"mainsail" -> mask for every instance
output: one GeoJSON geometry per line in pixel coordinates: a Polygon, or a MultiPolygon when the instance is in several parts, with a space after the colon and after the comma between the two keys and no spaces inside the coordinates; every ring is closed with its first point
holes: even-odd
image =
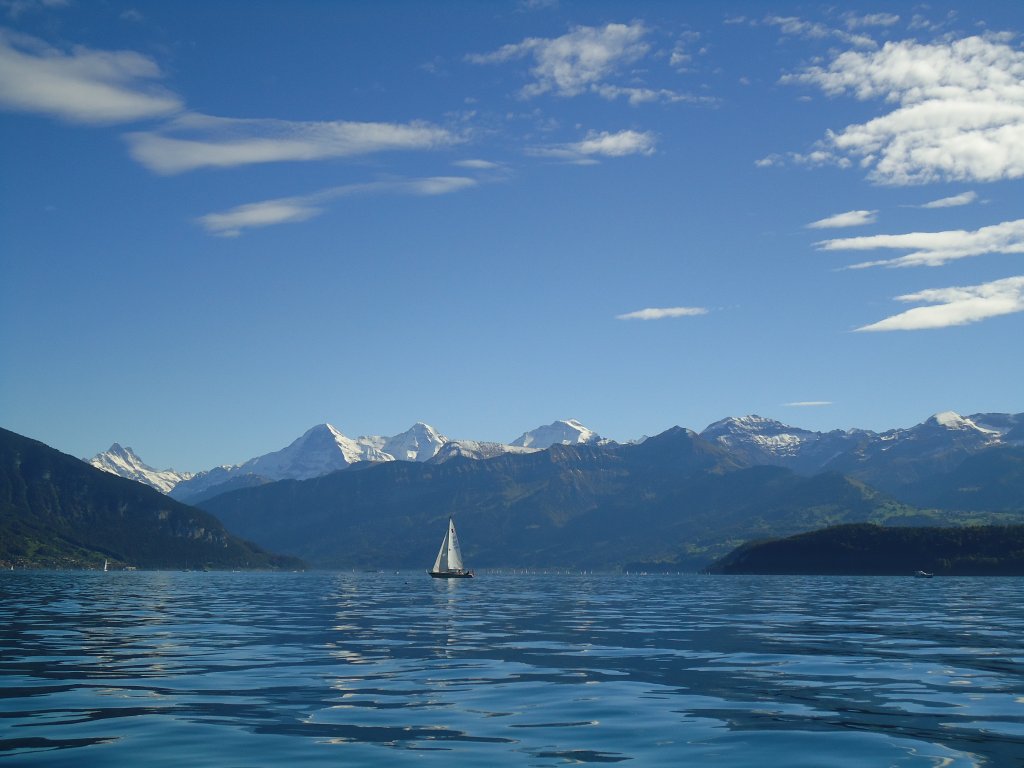
{"type": "Polygon", "coordinates": [[[462,571],[464,568],[458,539],[453,520],[450,517],[448,529],[442,543],[433,567],[434,573],[443,573],[449,571],[462,571]]]}

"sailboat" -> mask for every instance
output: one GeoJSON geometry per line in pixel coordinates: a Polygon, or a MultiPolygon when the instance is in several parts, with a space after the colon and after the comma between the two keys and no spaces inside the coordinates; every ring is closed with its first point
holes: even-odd
{"type": "Polygon", "coordinates": [[[428,573],[432,578],[470,578],[474,576],[473,572],[464,568],[460,547],[453,519],[449,518],[448,527],[433,567],[428,573]]]}
{"type": "Polygon", "coordinates": [[[109,562],[106,558],[104,561],[103,571],[105,572],[109,571],[109,562]]]}

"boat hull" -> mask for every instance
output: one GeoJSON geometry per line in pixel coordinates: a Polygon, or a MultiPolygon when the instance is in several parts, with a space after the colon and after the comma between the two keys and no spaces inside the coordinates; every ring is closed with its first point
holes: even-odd
{"type": "Polygon", "coordinates": [[[427,571],[432,578],[442,578],[446,579],[457,578],[473,578],[474,576],[473,571],[427,571]]]}

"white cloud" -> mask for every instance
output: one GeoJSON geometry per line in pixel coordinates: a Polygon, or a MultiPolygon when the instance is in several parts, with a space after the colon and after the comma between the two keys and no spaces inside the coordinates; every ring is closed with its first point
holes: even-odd
{"type": "Polygon", "coordinates": [[[860,15],[853,13],[846,13],[843,18],[848,29],[855,29],[867,27],[888,27],[897,24],[900,20],[899,15],[888,13],[879,13],[860,15]]]}
{"type": "Polygon", "coordinates": [[[901,302],[928,304],[932,306],[917,307],[855,330],[866,332],[933,329],[970,324],[989,318],[1024,311],[1024,276],[1016,276],[979,285],[926,290],[896,297],[901,302]]]}
{"type": "Polygon", "coordinates": [[[599,157],[622,157],[632,155],[651,155],[655,152],[656,137],[651,132],[640,132],[632,130],[625,130],[616,133],[602,132],[590,132],[582,141],[554,146],[529,148],[526,152],[534,156],[554,158],[576,163],[587,164],[595,163],[599,157]]]}
{"type": "Polygon", "coordinates": [[[815,244],[819,249],[831,251],[843,250],[864,251],[884,249],[911,250],[909,254],[893,259],[865,262],[857,264],[850,268],[861,268],[877,266],[903,267],[924,266],[939,266],[954,260],[993,253],[1010,254],[1024,253],[1024,218],[981,228],[973,231],[957,230],[934,232],[917,232],[893,235],[881,235],[825,240],[815,244]]]}
{"type": "Polygon", "coordinates": [[[834,215],[811,223],[806,225],[807,228],[821,229],[822,228],[840,228],[858,226],[874,223],[877,217],[877,210],[856,210],[834,215]]]}
{"type": "Polygon", "coordinates": [[[224,237],[236,237],[247,229],[304,221],[319,215],[325,211],[324,204],[335,199],[359,195],[382,194],[433,196],[451,193],[476,186],[476,180],[465,177],[428,177],[416,179],[406,179],[346,185],[329,188],[309,195],[274,199],[241,205],[226,211],[202,215],[198,220],[208,233],[224,237]]]}
{"type": "Polygon", "coordinates": [[[977,193],[973,191],[968,191],[960,194],[931,201],[920,206],[921,208],[930,209],[954,207],[966,205],[973,203],[977,198],[977,193]]]}
{"type": "Polygon", "coordinates": [[[72,122],[102,124],[118,123],[165,116],[180,111],[184,105],[179,97],[152,82],[162,77],[160,69],[152,59],[132,51],[103,51],[77,46],[67,52],[51,47],[39,39],[0,28],[0,109],[43,114],[72,122]]]}
{"type": "Polygon", "coordinates": [[[659,101],[669,103],[684,101],[694,103],[715,103],[717,99],[710,97],[700,97],[677,92],[669,89],[654,89],[639,87],[631,87],[604,84],[593,87],[593,91],[611,102],[620,97],[625,97],[631,105],[635,105],[659,101]]]}
{"type": "MultiPolygon", "coordinates": [[[[749,20],[750,26],[757,26],[764,25],[777,27],[784,35],[819,41],[829,38],[836,38],[855,47],[872,48],[878,47],[876,41],[872,38],[862,34],[856,34],[850,31],[833,28],[819,22],[814,22],[794,16],[773,16],[769,15],[760,20],[754,19],[749,20]]],[[[848,30],[857,29],[856,17],[851,17],[855,22],[851,25],[849,18],[847,24],[848,30]]],[[[875,26],[866,24],[864,26],[875,26]]]]}
{"type": "Polygon", "coordinates": [[[177,118],[158,131],[128,133],[126,137],[133,157],[150,170],[163,174],[173,174],[208,167],[231,167],[257,163],[318,160],[363,155],[382,151],[432,149],[458,143],[462,139],[446,129],[428,123],[414,122],[405,124],[335,121],[329,122],[299,122],[270,119],[230,119],[191,113],[177,118]]]}
{"type": "Polygon", "coordinates": [[[765,24],[778,27],[784,34],[815,39],[822,39],[831,35],[832,31],[825,25],[815,22],[810,22],[797,17],[768,16],[764,20],[765,24]]]}
{"type": "Polygon", "coordinates": [[[832,405],[832,401],[798,401],[783,404],[786,407],[820,407],[832,405]]]}
{"type": "Polygon", "coordinates": [[[641,320],[656,320],[660,319],[703,315],[708,313],[707,308],[695,307],[669,307],[667,308],[647,308],[640,310],[623,314],[617,315],[615,319],[626,320],[638,319],[641,320]]]}
{"type": "Polygon", "coordinates": [[[502,164],[496,162],[479,159],[467,159],[454,162],[454,166],[475,170],[494,170],[502,168],[502,164]]]}
{"type": "MultiPolygon", "coordinates": [[[[506,45],[494,52],[467,56],[469,61],[479,64],[503,63],[529,56],[535,61],[531,73],[536,79],[522,89],[521,96],[528,98],[551,92],[561,96],[575,96],[588,92],[601,92],[601,87],[609,76],[614,75],[622,66],[636,61],[648,53],[650,47],[644,40],[647,30],[641,22],[630,24],[610,23],[603,27],[575,27],[569,33],[557,38],[528,38],[519,43],[506,45]]],[[[625,94],[605,91],[604,98],[613,98],[625,94]]]]}
{"type": "Polygon", "coordinates": [[[800,73],[783,77],[782,82],[813,84],[831,96],[849,93],[861,100],[879,99],[898,106],[893,111],[867,122],[828,132],[818,149],[818,161],[857,160],[875,182],[900,185],[945,180],[990,181],[1024,176],[1024,54],[997,37],[974,37],[927,45],[912,41],[888,42],[881,49],[869,52],[849,51],[836,56],[827,67],[812,67],[800,73]]]}
{"type": "Polygon", "coordinates": [[[228,237],[236,237],[245,229],[305,221],[322,213],[323,209],[310,204],[308,200],[301,198],[282,198],[255,203],[242,205],[225,212],[203,215],[199,220],[206,230],[212,234],[228,237]]]}

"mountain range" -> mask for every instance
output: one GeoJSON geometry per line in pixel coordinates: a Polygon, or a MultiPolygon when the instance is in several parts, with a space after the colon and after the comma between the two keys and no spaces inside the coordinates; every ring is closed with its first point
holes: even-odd
{"type": "MultiPolygon", "coordinates": [[[[415,566],[432,558],[430,531],[441,531],[448,516],[457,517],[467,562],[490,566],[554,566],[597,568],[644,562],[680,570],[697,570],[746,541],[781,536],[839,524],[866,522],[894,525],[1006,524],[1024,522],[1024,448],[992,441],[960,463],[937,450],[934,429],[952,429],[947,451],[963,451],[960,422],[938,420],[901,441],[922,448],[915,460],[901,447],[899,476],[913,478],[890,494],[834,469],[804,475],[780,464],[754,463],[731,447],[678,427],[634,445],[613,443],[560,445],[525,455],[505,454],[484,461],[457,458],[441,463],[394,462],[370,464],[303,481],[283,481],[221,494],[198,504],[241,535],[324,567],[415,566]],[[908,503],[907,496],[928,488],[957,487],[965,479],[976,483],[967,509],[957,506],[957,494],[925,508],[908,503]]],[[[882,460],[871,460],[866,468],[877,472],[882,460]]],[[[889,450],[890,438],[878,450],[889,450]]]]}
{"type": "MultiPolygon", "coordinates": [[[[914,427],[893,429],[881,433],[860,429],[815,432],[754,415],[725,418],[706,427],[698,436],[727,449],[744,464],[780,466],[805,475],[826,471],[839,472],[891,493],[940,471],[950,470],[970,455],[990,447],[1024,445],[1024,415],[985,413],[964,417],[951,411],[937,414],[914,427]]],[[[95,467],[148,484],[183,502],[196,503],[231,490],[288,479],[305,480],[368,462],[406,461],[442,463],[456,457],[480,459],[545,450],[554,445],[604,445],[613,444],[576,420],[563,420],[528,431],[509,443],[452,440],[421,421],[399,435],[349,438],[329,423],[314,426],[286,447],[236,465],[217,467],[194,475],[149,467],[130,449],[117,444],[88,460],[95,467]]]]}
{"type": "MultiPolygon", "coordinates": [[[[813,432],[755,416],[728,418],[712,424],[700,434],[678,427],[638,442],[621,444],[602,438],[578,422],[555,422],[506,444],[450,440],[423,423],[397,436],[350,438],[329,425],[315,426],[283,450],[178,480],[170,495],[204,482],[190,502],[213,515],[236,535],[320,567],[419,567],[430,561],[448,515],[457,517],[467,563],[477,566],[541,566],[605,568],[643,562],[678,570],[697,570],[744,542],[793,534],[838,524],[867,522],[888,525],[1006,524],[1024,522],[1024,414],[977,414],[966,418],[946,411],[908,429],[813,432]]],[[[121,472],[149,470],[130,449],[121,449],[104,464],[121,472]]]]}
{"type": "Polygon", "coordinates": [[[600,436],[574,420],[556,422],[525,433],[508,444],[450,439],[425,423],[419,422],[403,433],[391,437],[375,436],[348,437],[331,424],[320,424],[311,428],[289,445],[277,451],[250,459],[238,465],[225,465],[194,474],[155,469],[145,463],[129,448],[123,448],[118,444],[88,460],[96,468],[147,484],[183,502],[195,503],[227,491],[287,479],[302,480],[320,476],[366,462],[408,461],[441,463],[455,457],[483,459],[505,454],[521,454],[545,449],[554,444],[586,444],[602,442],[600,436]]]}

